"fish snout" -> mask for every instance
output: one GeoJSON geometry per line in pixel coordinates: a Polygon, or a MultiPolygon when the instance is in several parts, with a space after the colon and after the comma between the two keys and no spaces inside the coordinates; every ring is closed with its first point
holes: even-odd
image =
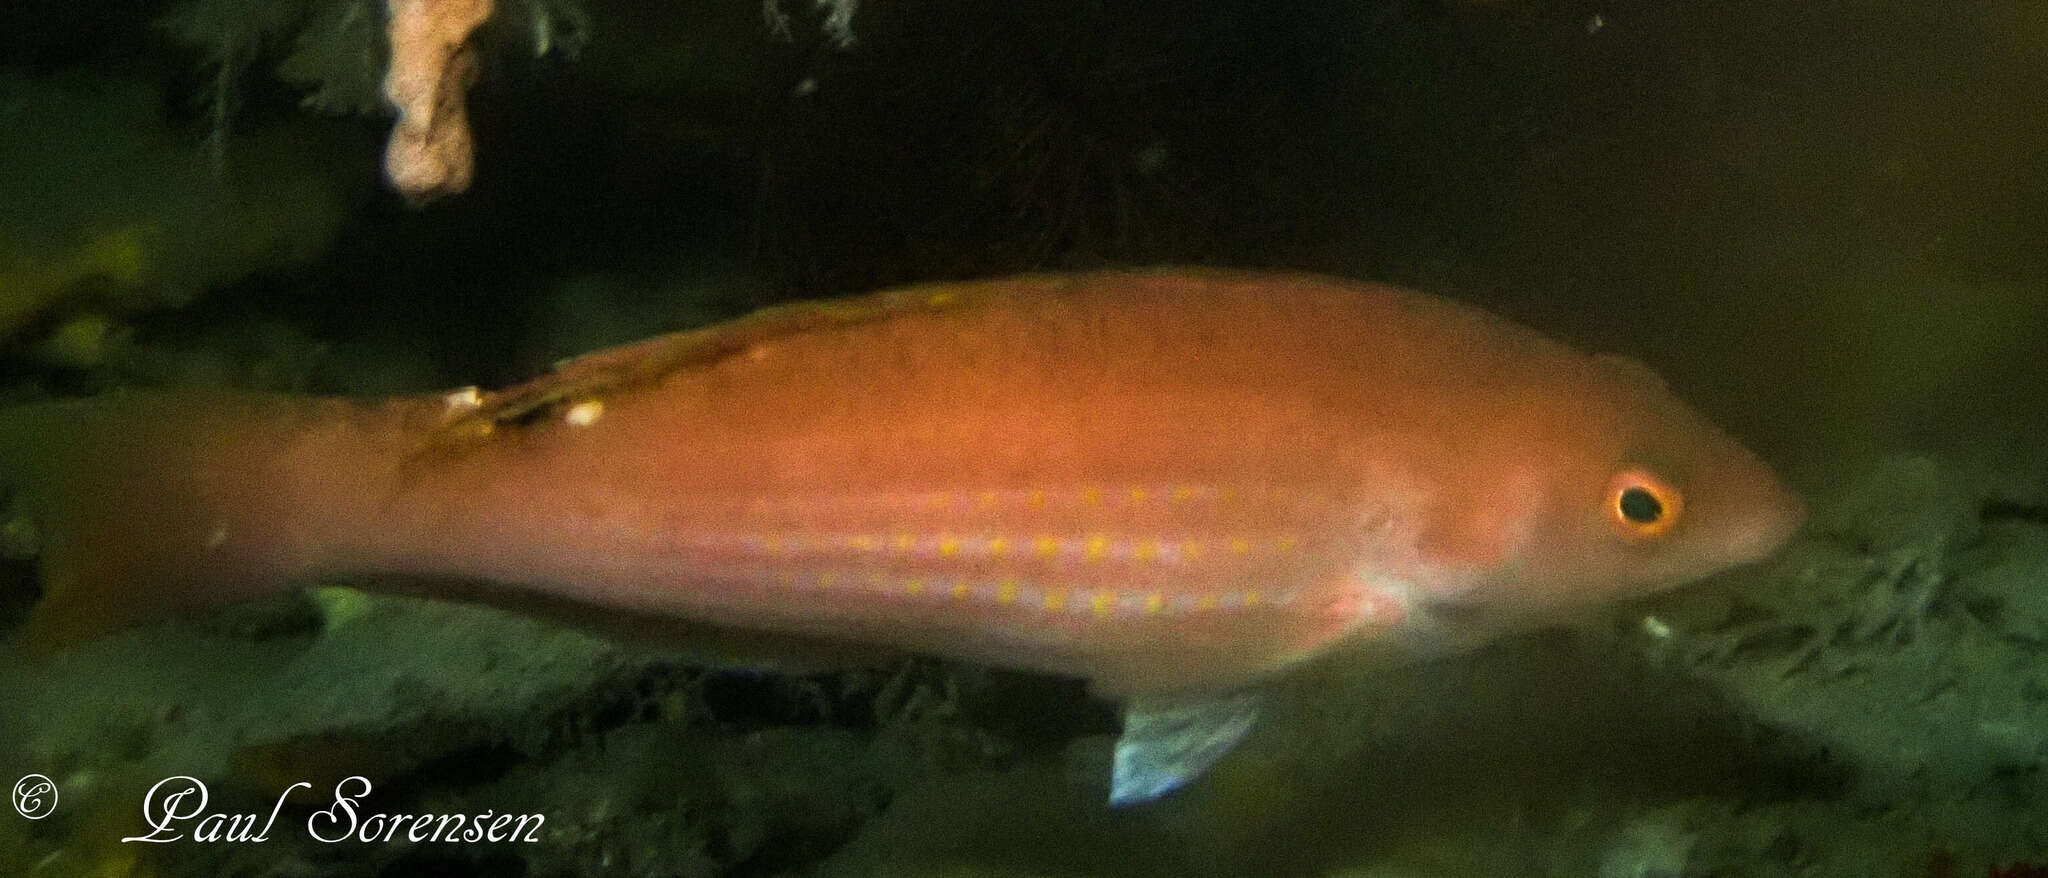
{"type": "Polygon", "coordinates": [[[1728,534],[1728,554],[1739,563],[1751,563],[1763,560],[1777,553],[1803,525],[1806,517],[1805,504],[1774,477],[1762,482],[1762,490],[1728,534]]]}

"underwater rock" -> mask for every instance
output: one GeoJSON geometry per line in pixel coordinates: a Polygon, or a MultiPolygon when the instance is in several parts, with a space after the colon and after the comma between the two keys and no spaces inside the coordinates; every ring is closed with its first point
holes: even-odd
{"type": "Polygon", "coordinates": [[[1970,790],[2007,777],[2034,776],[2048,764],[2048,669],[2041,664],[2040,575],[2048,566],[2048,528],[2022,514],[2000,514],[2042,505],[2000,498],[2037,496],[2026,482],[2001,483],[1962,466],[1923,457],[1894,457],[1872,461],[1856,480],[1816,506],[1814,528],[1739,590],[1707,589],[1659,601],[1650,613],[1658,627],[1638,632],[1650,653],[1719,689],[1765,726],[1797,736],[1853,772],[1857,783],[1872,788],[1970,790]]]}

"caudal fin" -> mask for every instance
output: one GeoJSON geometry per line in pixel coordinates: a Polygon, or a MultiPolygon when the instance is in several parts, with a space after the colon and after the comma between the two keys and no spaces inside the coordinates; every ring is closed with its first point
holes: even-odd
{"type": "Polygon", "coordinates": [[[320,559],[331,517],[322,507],[360,487],[343,449],[361,450],[360,443],[341,443],[332,412],[344,403],[219,393],[116,393],[93,398],[40,403],[0,412],[0,487],[10,541],[31,545],[39,560],[44,595],[28,621],[25,640],[32,649],[52,648],[172,613],[255,597],[277,589],[320,559]]]}

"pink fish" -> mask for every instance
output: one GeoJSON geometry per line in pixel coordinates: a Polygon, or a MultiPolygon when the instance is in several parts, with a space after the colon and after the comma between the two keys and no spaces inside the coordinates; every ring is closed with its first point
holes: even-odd
{"type": "Polygon", "coordinates": [[[1300,275],[1158,271],[1035,276],[904,288],[845,301],[797,305],[583,357],[526,386],[377,401],[227,394],[120,394],[29,406],[0,415],[0,469],[14,490],[11,531],[38,537],[46,595],[30,621],[30,639],[45,644],[319,578],[396,574],[488,582],[503,595],[533,595],[611,611],[682,618],[730,630],[877,644],[1088,678],[1101,693],[1132,700],[1111,783],[1114,802],[1142,801],[1173,789],[1221,756],[1253,721],[1257,683],[1315,656],[1424,629],[1467,640],[1583,607],[1678,584],[1771,554],[1802,520],[1802,507],[1758,459],[1682,403],[1643,366],[1582,353],[1468,306],[1405,290],[1300,275]]]}

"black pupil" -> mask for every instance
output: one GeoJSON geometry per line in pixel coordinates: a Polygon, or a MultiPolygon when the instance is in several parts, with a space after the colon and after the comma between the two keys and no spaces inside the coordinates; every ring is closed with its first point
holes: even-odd
{"type": "Polygon", "coordinates": [[[1639,487],[1632,487],[1624,490],[1619,496],[1618,507],[1624,518],[1633,523],[1648,524],[1656,522],[1663,516],[1664,510],[1663,505],[1651,491],[1639,487]]]}

